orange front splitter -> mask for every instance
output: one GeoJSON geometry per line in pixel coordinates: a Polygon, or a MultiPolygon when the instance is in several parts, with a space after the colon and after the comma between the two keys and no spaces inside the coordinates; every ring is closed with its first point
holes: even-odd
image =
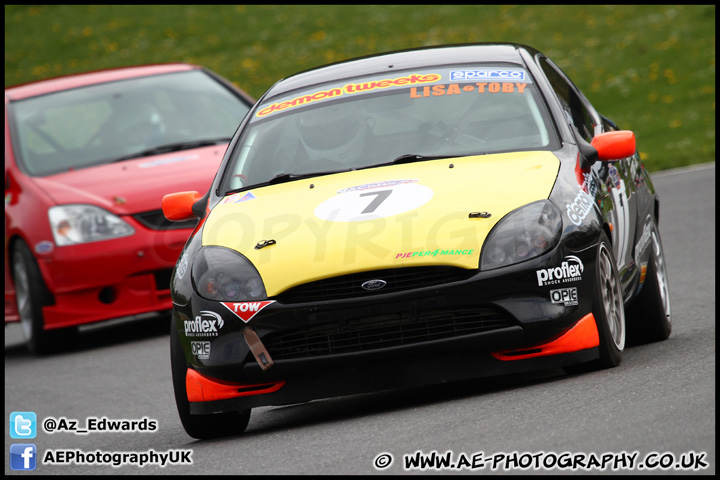
{"type": "Polygon", "coordinates": [[[247,384],[224,381],[207,377],[191,369],[187,369],[186,378],[186,389],[188,401],[193,402],[203,402],[228,399],[245,396],[257,395],[271,393],[277,391],[285,385],[286,381],[281,381],[269,383],[253,384],[247,384]]]}
{"type": "Polygon", "coordinates": [[[577,322],[577,323],[561,336],[550,342],[532,347],[515,350],[508,350],[497,352],[492,352],[492,356],[497,359],[505,361],[518,360],[565,353],[569,353],[587,349],[599,346],[599,336],[594,316],[590,313],[577,322]]]}

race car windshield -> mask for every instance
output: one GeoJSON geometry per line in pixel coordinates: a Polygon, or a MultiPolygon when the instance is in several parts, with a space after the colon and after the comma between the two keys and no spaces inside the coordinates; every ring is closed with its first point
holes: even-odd
{"type": "Polygon", "coordinates": [[[465,66],[398,72],[380,77],[366,77],[336,84],[321,85],[285,96],[267,98],[258,106],[244,132],[225,173],[220,194],[266,184],[275,177],[307,178],[309,174],[334,172],[390,164],[400,157],[405,162],[523,150],[551,150],[559,148],[559,143],[544,106],[528,72],[516,66],[465,66]]]}
{"type": "Polygon", "coordinates": [[[203,71],[186,71],[137,78],[83,87],[13,102],[10,122],[17,139],[17,157],[23,169],[32,176],[44,176],[118,161],[219,143],[227,143],[251,107],[203,71]]]}

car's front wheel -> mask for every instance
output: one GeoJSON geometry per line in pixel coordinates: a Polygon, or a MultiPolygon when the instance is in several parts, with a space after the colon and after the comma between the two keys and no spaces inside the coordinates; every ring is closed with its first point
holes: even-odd
{"type": "Polygon", "coordinates": [[[177,330],[173,322],[171,329],[171,365],[173,384],[176,403],[181,422],[187,434],[196,439],[208,439],[243,433],[248,425],[251,409],[240,412],[229,412],[213,414],[195,415],[191,414],[189,402],[187,397],[186,382],[187,365],[177,330]]]}
{"type": "Polygon", "coordinates": [[[45,330],[42,307],[52,303],[52,297],[46,286],[36,260],[26,243],[20,239],[14,243],[11,263],[13,283],[15,288],[17,307],[24,336],[28,350],[35,354],[46,354],[60,349],[72,339],[72,334],[78,330],[74,327],[63,329],[45,330]]]}
{"type": "Polygon", "coordinates": [[[599,349],[600,357],[597,363],[598,368],[615,367],[621,363],[626,339],[626,328],[624,303],[620,279],[612,249],[606,235],[602,234],[598,247],[596,263],[596,280],[593,310],[599,335],[599,349]]]}

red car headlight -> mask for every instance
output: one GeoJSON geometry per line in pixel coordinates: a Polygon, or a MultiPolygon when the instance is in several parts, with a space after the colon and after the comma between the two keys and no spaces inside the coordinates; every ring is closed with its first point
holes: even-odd
{"type": "Polygon", "coordinates": [[[48,212],[50,224],[56,245],[61,246],[80,244],[129,236],[135,233],[134,228],[119,217],[101,208],[91,205],[76,204],[51,207],[48,212]]]}

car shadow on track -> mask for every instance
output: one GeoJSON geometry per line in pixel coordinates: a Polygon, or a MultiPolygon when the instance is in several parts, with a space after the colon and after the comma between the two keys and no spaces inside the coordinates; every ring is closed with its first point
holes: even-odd
{"type": "MultiPolygon", "coordinates": [[[[83,326],[64,337],[56,349],[42,356],[58,356],[67,353],[87,351],[149,338],[164,336],[169,334],[171,314],[166,312],[155,314],[148,314],[111,320],[92,325],[83,326]]],[[[12,358],[33,357],[25,346],[20,325],[6,326],[5,335],[5,359],[12,358]]]]}
{"type": "MultiPolygon", "coordinates": [[[[340,421],[346,421],[358,418],[370,418],[380,414],[405,411],[451,401],[456,401],[468,398],[565,379],[570,376],[561,369],[549,370],[507,375],[476,380],[460,381],[438,385],[333,398],[277,407],[263,407],[253,410],[249,425],[246,432],[224,438],[224,440],[249,438],[298,427],[315,426],[340,421]]],[[[205,445],[218,440],[191,441],[190,444],[201,443],[205,445]]]]}

